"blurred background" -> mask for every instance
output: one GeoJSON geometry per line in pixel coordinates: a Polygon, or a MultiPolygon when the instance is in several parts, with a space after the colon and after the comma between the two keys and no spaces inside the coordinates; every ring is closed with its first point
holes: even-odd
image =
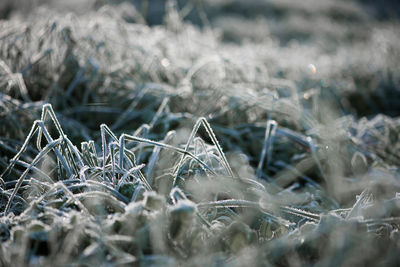
{"type": "Polygon", "coordinates": [[[293,73],[287,74],[284,69],[291,69],[298,73],[301,64],[308,64],[298,58],[304,57],[309,59],[311,68],[316,68],[327,85],[331,79],[337,93],[346,97],[339,104],[341,110],[348,114],[360,116],[369,116],[380,113],[392,116],[400,116],[398,81],[398,67],[399,47],[398,43],[399,31],[400,1],[392,0],[377,1],[373,0],[306,0],[302,1],[280,0],[174,0],[170,1],[160,0],[89,0],[83,1],[73,0],[69,1],[47,0],[5,0],[0,2],[0,19],[18,18],[23,21],[30,17],[35,22],[36,10],[42,8],[52,10],[61,17],[68,13],[83,17],[89,17],[92,12],[109,8],[127,23],[138,23],[156,27],[166,23],[166,13],[168,8],[177,10],[177,17],[204,30],[211,30],[215,38],[224,43],[263,45],[265,49],[271,49],[271,43],[288,50],[277,64],[279,68],[271,68],[273,77],[295,79],[299,87],[304,87],[304,80],[299,83],[293,73]]]}
{"type": "MultiPolygon", "coordinates": [[[[217,27],[223,29],[224,37],[228,40],[233,40],[237,41],[240,37],[244,38],[248,37],[260,40],[266,34],[265,30],[268,29],[270,34],[276,35],[281,41],[286,42],[290,39],[294,38],[302,40],[312,37],[311,28],[322,27],[329,25],[314,24],[324,20],[332,26],[337,28],[337,24],[350,26],[363,20],[374,19],[381,21],[398,20],[400,13],[400,2],[396,0],[351,0],[347,1],[333,0],[309,0],[301,1],[281,0],[250,0],[246,1],[234,0],[174,0],[185,20],[197,25],[217,27]],[[232,29],[235,24],[236,30],[232,29]]],[[[18,14],[26,15],[32,12],[34,8],[45,6],[58,12],[84,14],[105,5],[125,6],[130,5],[139,11],[149,25],[162,24],[166,10],[166,0],[86,0],[82,1],[76,0],[67,1],[53,0],[5,0],[0,3],[0,19],[7,19],[18,14]]],[[[129,8],[126,8],[126,16],[129,21],[129,8]]]]}

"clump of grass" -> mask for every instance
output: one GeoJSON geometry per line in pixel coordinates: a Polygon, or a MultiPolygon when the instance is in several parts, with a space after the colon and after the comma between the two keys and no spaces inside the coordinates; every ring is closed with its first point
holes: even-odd
{"type": "MultiPolygon", "coordinates": [[[[254,177],[241,177],[234,173],[208,122],[203,118],[196,123],[184,148],[126,134],[117,137],[105,124],[101,126],[102,152],[97,153],[93,141],[83,142],[80,151],[65,135],[50,105],[44,105],[41,120],[36,120],[22,147],[2,174],[2,193],[7,203],[1,216],[5,226],[3,243],[10,249],[4,259],[6,264],[10,262],[12,256],[23,251],[21,263],[57,264],[76,263],[94,264],[104,261],[116,263],[149,263],[180,262],[189,259],[195,263],[199,254],[207,255],[210,262],[232,258],[240,263],[243,249],[252,248],[261,261],[272,263],[286,262],[296,255],[305,261],[311,256],[317,259],[326,252],[331,257],[345,248],[334,240],[324,252],[314,242],[320,242],[324,235],[332,236],[349,232],[358,241],[374,245],[380,238],[363,238],[370,232],[378,234],[378,230],[389,228],[387,238],[395,234],[398,228],[389,225],[399,222],[394,204],[398,202],[397,196],[384,202],[375,202],[373,193],[365,189],[351,209],[337,209],[335,202],[326,197],[319,196],[324,190],[310,183],[301,197],[292,189],[282,189],[272,180],[267,183],[254,177]],[[150,162],[137,165],[135,151],[145,153],[151,145],[177,154],[170,173],[150,182],[142,171],[150,162]],[[15,183],[4,182],[16,163],[23,163],[20,158],[35,136],[38,153],[26,167],[15,183]],[[213,143],[209,145],[199,138],[203,150],[193,144],[194,137],[202,123],[205,127],[213,143]],[[293,250],[287,254],[277,253],[262,255],[265,246],[274,251],[280,246],[293,250]],[[49,115],[59,137],[54,140],[44,122],[49,115]],[[45,164],[51,170],[57,169],[56,175],[50,177],[41,170],[45,164]],[[168,191],[160,191],[160,179],[166,180],[171,186],[168,191]],[[26,206],[19,215],[17,205],[26,206]],[[156,255],[162,258],[161,262],[153,262],[156,255]],[[41,140],[43,135],[46,140],[46,146],[41,140]],[[74,226],[79,220],[79,228],[74,226]],[[307,243],[300,241],[306,237],[307,243]]],[[[355,259],[342,258],[341,263],[351,262],[355,259]]],[[[370,258],[361,258],[359,264],[370,258]]],[[[150,149],[154,155],[158,150],[150,149]]],[[[151,161],[154,157],[144,157],[151,161]]],[[[323,256],[322,262],[329,260],[323,256]]]]}

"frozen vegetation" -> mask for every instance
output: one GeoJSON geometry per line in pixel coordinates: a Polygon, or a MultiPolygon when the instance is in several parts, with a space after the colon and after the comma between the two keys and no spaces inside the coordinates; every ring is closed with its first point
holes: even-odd
{"type": "Polygon", "coordinates": [[[0,3],[0,103],[0,266],[340,266],[395,266],[400,264],[400,27],[396,1],[375,1],[291,0],[106,1],[10,1],[0,3]]]}

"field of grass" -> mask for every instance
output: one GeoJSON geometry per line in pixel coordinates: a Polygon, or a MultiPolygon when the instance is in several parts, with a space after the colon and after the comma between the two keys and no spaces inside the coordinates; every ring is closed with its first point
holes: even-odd
{"type": "Polygon", "coordinates": [[[397,2],[322,0],[263,0],[111,1],[9,0],[0,5],[0,90],[0,266],[400,266],[400,22],[397,2]]]}

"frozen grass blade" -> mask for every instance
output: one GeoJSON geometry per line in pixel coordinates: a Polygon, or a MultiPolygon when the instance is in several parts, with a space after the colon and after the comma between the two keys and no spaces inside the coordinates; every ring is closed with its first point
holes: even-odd
{"type": "Polygon", "coordinates": [[[45,172],[34,166],[28,163],[21,160],[16,160],[16,162],[15,163],[22,166],[26,168],[30,168],[34,171],[36,172],[48,182],[51,184],[55,183],[54,182],[45,172]]]}
{"type": "MultiPolygon", "coordinates": [[[[155,146],[150,157],[149,162],[147,167],[146,176],[149,183],[150,184],[152,184],[153,178],[153,170],[160,155],[161,149],[161,147],[157,146],[155,146]]],[[[174,131],[169,131],[163,141],[163,143],[167,144],[176,136],[176,132],[174,131]]]]}
{"type": "Polygon", "coordinates": [[[116,144],[115,142],[111,142],[109,145],[108,151],[111,158],[111,162],[112,176],[111,181],[113,185],[116,185],[117,180],[116,177],[116,173],[115,168],[116,164],[115,157],[114,153],[116,144]]]}
{"type": "Polygon", "coordinates": [[[17,73],[19,74],[14,74],[15,76],[15,78],[19,88],[21,96],[24,100],[25,102],[29,102],[33,101],[29,98],[28,90],[23,79],[23,77],[21,73],[17,73]]]}
{"type": "Polygon", "coordinates": [[[266,128],[262,151],[259,163],[257,169],[256,174],[257,172],[257,177],[261,178],[261,175],[265,158],[266,154],[267,156],[267,166],[268,168],[270,161],[271,163],[272,151],[273,140],[276,131],[277,125],[276,121],[270,120],[268,120],[266,128]]]}
{"type": "Polygon", "coordinates": [[[300,209],[286,206],[280,208],[283,212],[295,215],[302,218],[316,222],[319,222],[320,218],[320,216],[316,214],[300,209]]]}
{"type": "MultiPolygon", "coordinates": [[[[37,130],[39,130],[38,139],[39,140],[40,140],[39,135],[40,137],[40,130],[44,134],[48,142],[49,143],[53,143],[54,141],[50,136],[45,127],[43,121],[38,120],[34,122],[30,132],[24,142],[21,148],[17,154],[12,158],[11,162],[8,166],[0,176],[1,179],[12,169],[15,163],[26,149],[30,141],[37,130]]],[[[55,153],[65,169],[68,173],[70,175],[72,174],[64,158],[61,154],[57,148],[54,148],[55,153]]]]}
{"type": "Polygon", "coordinates": [[[30,141],[38,128],[37,126],[39,121],[35,121],[32,126],[30,131],[24,142],[22,146],[18,152],[11,160],[11,162],[3,172],[0,176],[0,177],[3,181],[3,178],[13,167],[15,163],[26,149],[30,141]]]}
{"type": "MultiPolygon", "coordinates": [[[[68,144],[66,140],[66,137],[58,120],[52,108],[51,104],[45,104],[42,109],[42,113],[41,120],[43,123],[47,120],[46,119],[48,113],[50,117],[54,124],[64,143],[66,147],[67,151],[67,158],[69,163],[71,164],[75,174],[78,176],[79,174],[78,168],[76,165],[71,149],[68,144]]],[[[39,129],[39,132],[37,142],[37,146],[40,150],[41,134],[41,129],[39,129]]]]}
{"type": "MultiPolygon", "coordinates": [[[[49,152],[62,142],[60,141],[63,141],[59,138],[60,139],[55,140],[47,145],[43,149],[35,158],[29,166],[20,177],[7,203],[4,213],[8,214],[12,202],[17,192],[25,178],[28,174],[31,169],[31,166],[33,166],[49,152]]],[[[13,160],[16,161],[16,160],[17,159],[13,160]]]]}
{"type": "Polygon", "coordinates": [[[105,125],[101,125],[100,127],[101,131],[101,137],[102,147],[103,169],[103,180],[106,181],[106,162],[107,148],[107,144],[105,134],[105,125]]]}
{"type": "Polygon", "coordinates": [[[200,118],[199,120],[203,125],[207,132],[213,143],[216,147],[220,157],[221,157],[223,163],[228,173],[228,175],[234,178],[237,178],[234,174],[229,164],[215,135],[210,125],[207,120],[203,117],[204,118],[200,118]]]}
{"type": "Polygon", "coordinates": [[[176,168],[174,172],[174,179],[172,187],[176,187],[178,184],[178,178],[179,170],[183,162],[185,155],[191,155],[188,151],[191,144],[192,144],[196,134],[198,130],[201,125],[205,128],[209,136],[213,143],[216,147],[219,155],[222,160],[223,165],[227,172],[229,176],[236,178],[222,150],[215,135],[206,119],[204,118],[199,118],[194,126],[186,144],[186,145],[179,162],[176,166],[176,168]]]}
{"type": "MultiPolygon", "coordinates": [[[[107,125],[103,124],[101,126],[102,139],[103,147],[103,175],[105,178],[105,167],[106,155],[105,146],[106,142],[105,135],[107,132],[115,142],[119,142],[118,138],[115,135],[108,127],[107,125]]],[[[138,174],[140,179],[145,185],[146,186],[147,190],[151,190],[151,186],[140,170],[138,170],[138,174]]],[[[124,153],[126,153],[128,157],[132,159],[131,162],[132,166],[135,167],[137,166],[136,163],[134,154],[130,151],[126,149],[125,149],[124,153]]],[[[132,140],[129,138],[133,138],[135,137],[129,135],[123,134],[120,138],[124,137],[124,140],[132,140]]]]}
{"type": "Polygon", "coordinates": [[[125,183],[129,176],[130,176],[134,173],[136,173],[145,166],[145,164],[141,164],[137,166],[130,169],[126,172],[124,174],[119,180],[117,185],[116,187],[117,191],[121,185],[122,186],[125,183]]]}
{"type": "Polygon", "coordinates": [[[364,205],[369,201],[371,200],[372,196],[369,189],[366,189],[362,191],[362,192],[358,197],[356,202],[348,213],[346,217],[346,219],[349,219],[355,217],[360,216],[361,209],[363,205],[364,205]]]}
{"type": "Polygon", "coordinates": [[[161,116],[163,112],[166,108],[169,101],[169,97],[164,97],[164,98],[160,106],[157,111],[152,120],[149,124],[149,130],[153,128],[155,124],[159,119],[161,116]]]}
{"type": "MultiPolygon", "coordinates": [[[[67,172],[67,175],[70,176],[72,175],[72,172],[69,167],[66,160],[58,148],[54,148],[54,151],[57,156],[58,159],[67,172]]],[[[38,126],[39,131],[41,130],[45,137],[48,143],[52,143],[53,141],[52,137],[50,135],[44,125],[43,121],[38,121],[38,126]]],[[[38,139],[40,139],[39,136],[40,136],[38,133],[38,139]]]]}
{"type": "Polygon", "coordinates": [[[202,166],[213,174],[215,174],[206,164],[191,153],[184,150],[170,145],[147,139],[133,136],[125,134],[124,137],[125,135],[126,140],[131,141],[133,141],[141,143],[145,143],[174,151],[188,156],[193,159],[197,162],[202,166]]]}
{"type": "Polygon", "coordinates": [[[119,144],[119,153],[120,151],[119,158],[119,166],[120,170],[123,170],[124,168],[124,158],[125,144],[125,140],[124,136],[121,136],[119,144]]]}

